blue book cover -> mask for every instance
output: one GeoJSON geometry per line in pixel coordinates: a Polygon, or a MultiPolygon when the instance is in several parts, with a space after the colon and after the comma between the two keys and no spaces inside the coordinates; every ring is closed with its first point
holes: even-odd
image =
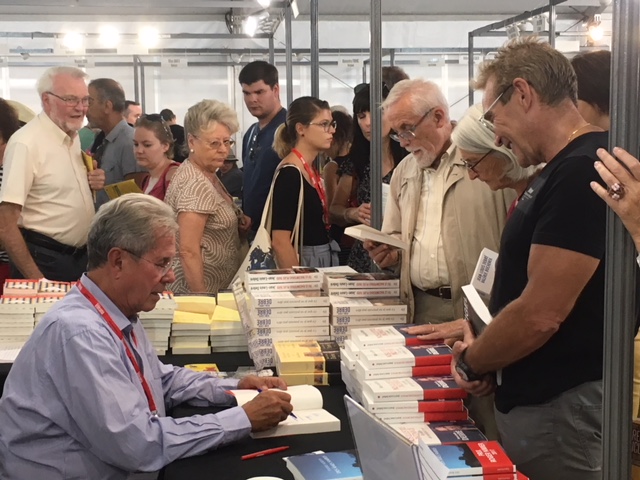
{"type": "Polygon", "coordinates": [[[316,454],[310,454],[293,456],[286,459],[287,467],[293,474],[296,480],[362,480],[362,472],[360,468],[359,461],[354,451],[344,451],[340,452],[332,452],[316,454]]]}

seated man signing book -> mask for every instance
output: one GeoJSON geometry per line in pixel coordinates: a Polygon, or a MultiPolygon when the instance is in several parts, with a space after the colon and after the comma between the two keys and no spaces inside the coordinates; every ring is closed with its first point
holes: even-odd
{"type": "Polygon", "coordinates": [[[156,198],[141,194],[129,194],[105,204],[92,220],[88,240],[88,271],[73,289],[44,316],[16,359],[6,382],[0,408],[0,479],[126,479],[132,471],[154,472],[174,460],[199,454],[247,437],[250,433],[266,430],[287,419],[292,407],[288,393],[269,390],[272,386],[286,389],[285,382],[277,378],[246,377],[241,380],[221,380],[210,375],[160,363],[137,316],[138,312],[153,310],[166,284],[174,280],[175,238],[178,226],[171,208],[156,198]],[[217,405],[233,407],[219,413],[176,419],[166,416],[166,409],[183,402],[199,406],[217,405]],[[237,407],[229,389],[258,389],[263,391],[241,407],[237,407]]]}

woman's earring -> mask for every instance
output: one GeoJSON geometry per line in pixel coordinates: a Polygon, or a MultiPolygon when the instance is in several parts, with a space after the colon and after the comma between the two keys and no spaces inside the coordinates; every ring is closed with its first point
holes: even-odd
{"type": "Polygon", "coordinates": [[[194,153],[194,149],[189,149],[189,151],[190,153],[194,153]]]}

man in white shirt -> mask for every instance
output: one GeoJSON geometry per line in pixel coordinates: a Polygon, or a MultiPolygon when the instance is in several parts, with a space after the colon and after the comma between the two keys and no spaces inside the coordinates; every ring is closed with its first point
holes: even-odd
{"type": "Polygon", "coordinates": [[[372,258],[381,268],[400,267],[403,297],[408,301],[414,323],[442,323],[463,317],[461,287],[469,283],[481,250],[486,247],[497,251],[508,208],[515,195],[510,191],[492,192],[484,183],[471,181],[459,150],[451,143],[452,128],[447,101],[435,83],[418,79],[402,81],[396,84],[383,104],[384,115],[394,131],[391,136],[411,153],[397,167],[392,178],[382,231],[401,238],[411,245],[410,252],[402,253],[385,245],[365,244],[372,258]]]}
{"type": "Polygon", "coordinates": [[[74,67],[52,67],[44,72],[37,85],[43,108],[40,114],[12,136],[6,148],[4,160],[4,179],[0,193],[0,240],[10,257],[13,278],[47,278],[52,280],[69,281],[77,280],[86,268],[86,242],[90,221],[95,213],[92,192],[104,188],[104,171],[97,169],[88,172],[81,151],[77,133],[82,127],[89,100],[85,72],[74,67]]]}

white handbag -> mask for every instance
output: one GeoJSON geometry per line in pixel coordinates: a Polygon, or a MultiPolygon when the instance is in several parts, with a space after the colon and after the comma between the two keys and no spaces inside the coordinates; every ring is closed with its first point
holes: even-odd
{"type": "Polygon", "coordinates": [[[267,197],[260,224],[258,228],[254,239],[232,282],[239,278],[244,282],[244,272],[252,270],[277,269],[277,267],[274,253],[272,248],[271,239],[271,234],[274,185],[279,174],[284,168],[291,167],[296,169],[300,175],[300,187],[298,207],[295,224],[291,233],[291,240],[299,259],[302,242],[302,223],[304,195],[304,180],[301,171],[294,165],[290,164],[286,164],[279,167],[274,174],[269,193],[267,197]]]}

